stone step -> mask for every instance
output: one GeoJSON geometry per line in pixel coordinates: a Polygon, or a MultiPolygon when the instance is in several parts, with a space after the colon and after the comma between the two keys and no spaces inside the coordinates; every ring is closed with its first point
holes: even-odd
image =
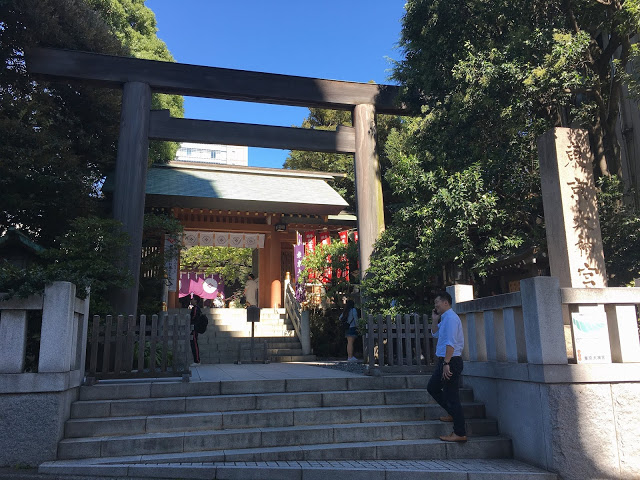
{"type": "MultiPolygon", "coordinates": [[[[71,419],[113,417],[143,415],[152,415],[162,413],[170,414],[259,410],[278,408],[313,408],[367,405],[374,407],[385,405],[436,405],[426,390],[421,389],[391,390],[365,390],[351,391],[341,390],[313,392],[281,393],[210,395],[201,395],[113,400],[86,400],[74,402],[71,407],[71,419]]],[[[461,401],[466,404],[473,404],[473,392],[469,389],[461,389],[461,401]]]]}
{"type": "MultiPolygon", "coordinates": [[[[212,331],[210,334],[208,330],[205,334],[199,334],[199,339],[215,338],[224,339],[223,341],[227,341],[235,339],[246,339],[251,337],[251,332],[231,331],[212,331]]],[[[273,330],[266,329],[255,332],[255,338],[261,337],[262,338],[275,338],[285,336],[289,336],[296,339],[294,330],[281,329],[273,330]]]]}
{"type": "MultiPolygon", "coordinates": [[[[130,447],[135,449],[135,444],[142,442],[141,436],[161,442],[170,437],[187,435],[198,429],[198,424],[208,429],[209,435],[213,431],[232,433],[238,438],[247,433],[247,429],[283,428],[288,427],[299,430],[309,427],[320,428],[325,425],[337,425],[381,423],[385,422],[391,431],[395,423],[434,421],[450,434],[452,425],[437,420],[444,412],[438,405],[397,405],[373,407],[352,406],[316,408],[272,409],[217,412],[209,412],[206,406],[202,407],[203,412],[175,413],[163,410],[160,405],[151,404],[149,409],[157,414],[127,415],[87,419],[73,419],[66,422],[65,427],[66,438],[60,443],[58,453],[66,458],[81,458],[97,455],[88,451],[100,451],[100,446],[95,444],[107,438],[123,438],[132,435],[138,435],[130,447]],[[167,433],[167,437],[157,436],[162,433],[167,433]]],[[[465,412],[465,417],[484,433],[489,432],[491,420],[484,422],[484,406],[480,404],[464,404],[463,408],[465,412]]],[[[170,440],[173,444],[176,440],[170,440]]]]}
{"type": "MultiPolygon", "coordinates": [[[[266,341],[268,343],[299,343],[299,339],[294,335],[290,334],[292,332],[287,332],[283,335],[277,336],[261,336],[254,333],[254,340],[262,342],[266,341]]],[[[224,339],[224,341],[247,343],[250,341],[250,337],[240,337],[238,338],[224,339]]],[[[214,337],[214,341],[218,342],[222,340],[220,340],[214,337]]],[[[206,332],[204,335],[206,336],[206,332]]]]}
{"type": "MultiPolygon", "coordinates": [[[[188,464],[170,460],[166,463],[140,463],[136,462],[111,464],[101,463],[104,459],[93,459],[93,462],[83,461],[68,461],[48,462],[40,466],[39,473],[53,475],[59,478],[74,476],[99,480],[108,478],[165,479],[183,478],[217,480],[260,479],[283,480],[322,480],[330,478],[347,478],[354,480],[485,480],[557,480],[557,475],[512,459],[457,459],[445,458],[437,460],[372,460],[352,461],[300,460],[277,464],[270,462],[230,462],[204,463],[196,457],[190,459],[188,464]]],[[[206,451],[201,457],[207,457],[206,451]]]]}
{"type": "Polygon", "coordinates": [[[261,351],[256,351],[252,359],[249,350],[243,352],[239,361],[237,354],[208,355],[201,352],[201,365],[208,365],[239,364],[260,363],[281,363],[304,362],[312,362],[316,360],[316,356],[314,355],[273,356],[268,354],[265,357],[261,351]]]}
{"type": "MultiPolygon", "coordinates": [[[[245,330],[251,330],[251,323],[244,320],[230,321],[221,321],[214,319],[209,319],[207,330],[211,329],[244,331],[245,330]]],[[[277,327],[286,328],[293,328],[293,324],[280,320],[265,320],[255,323],[255,329],[262,328],[273,328],[277,327]]]]}
{"type": "Polygon", "coordinates": [[[273,363],[312,362],[316,360],[316,356],[312,354],[308,355],[302,355],[301,352],[297,355],[274,355],[267,353],[266,357],[261,349],[256,349],[252,357],[249,348],[242,351],[239,360],[237,352],[233,353],[208,353],[201,351],[201,356],[200,360],[202,365],[233,364],[237,363],[244,364],[255,362],[260,363],[265,362],[267,363],[273,363]]]}
{"type": "Polygon", "coordinates": [[[243,431],[209,431],[149,434],[118,437],[105,437],[61,440],[58,447],[58,459],[63,460],[100,457],[121,457],[135,451],[137,455],[155,457],[168,454],[179,454],[180,461],[188,462],[192,452],[211,452],[207,460],[201,457],[199,461],[253,461],[288,460],[369,459],[427,459],[450,458],[508,458],[512,456],[511,439],[499,436],[489,436],[469,437],[469,441],[463,444],[450,443],[431,438],[405,439],[388,439],[336,442],[332,439],[325,443],[298,444],[304,437],[296,432],[292,434],[294,445],[279,445],[277,439],[280,432],[261,431],[249,437],[243,431]]]}
{"type": "MultiPolygon", "coordinates": [[[[300,340],[296,337],[285,337],[281,336],[265,337],[256,336],[254,339],[254,344],[267,342],[269,348],[290,348],[293,346],[300,345],[300,340]]],[[[251,341],[251,337],[229,338],[205,337],[199,336],[199,344],[208,345],[221,347],[233,345],[236,349],[238,344],[249,345],[251,341]]]]}
{"type": "MultiPolygon", "coordinates": [[[[282,415],[280,411],[274,413],[274,419],[242,419],[255,427],[246,427],[243,433],[248,436],[259,435],[270,428],[282,437],[282,444],[288,444],[286,438],[291,438],[299,432],[306,439],[306,443],[321,443],[314,440],[319,436],[323,439],[331,437],[336,441],[363,441],[369,439],[408,439],[437,437],[451,432],[451,425],[434,419],[390,423],[386,422],[377,422],[346,424],[339,423],[327,425],[285,425],[291,419],[291,415],[282,415]],[[280,425],[268,427],[274,423],[285,423],[280,425]]],[[[65,425],[65,439],[77,438],[134,435],[152,433],[212,430],[218,433],[227,429],[229,425],[239,429],[238,412],[197,413],[170,415],[113,417],[68,420],[65,425]]],[[[496,420],[482,418],[466,418],[467,432],[475,436],[498,435],[496,420]]]]}
{"type": "Polygon", "coordinates": [[[79,400],[115,400],[132,399],[226,395],[278,393],[296,393],[303,392],[312,393],[332,391],[389,390],[425,389],[429,380],[429,375],[414,375],[388,376],[371,376],[346,377],[321,379],[313,378],[297,378],[269,380],[224,381],[204,382],[183,382],[177,381],[155,382],[129,382],[101,383],[91,386],[80,386],[79,400]]]}
{"type": "Polygon", "coordinates": [[[312,355],[306,355],[284,356],[274,356],[269,360],[273,363],[279,363],[302,362],[311,362],[317,359],[315,355],[311,354],[312,355]]]}

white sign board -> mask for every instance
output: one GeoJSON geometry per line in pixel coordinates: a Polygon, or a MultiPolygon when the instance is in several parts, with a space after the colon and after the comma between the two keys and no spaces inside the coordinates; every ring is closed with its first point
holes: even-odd
{"type": "Polygon", "coordinates": [[[611,355],[608,330],[606,316],[603,311],[601,314],[597,312],[591,312],[587,313],[572,313],[572,323],[576,353],[577,363],[611,363],[611,355]]]}

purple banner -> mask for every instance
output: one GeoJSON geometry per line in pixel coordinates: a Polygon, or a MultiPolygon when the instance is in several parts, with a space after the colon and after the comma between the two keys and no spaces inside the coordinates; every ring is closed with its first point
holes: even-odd
{"type": "Polygon", "coordinates": [[[294,245],[293,249],[294,259],[294,284],[298,284],[298,279],[301,272],[304,268],[303,262],[304,258],[304,248],[305,248],[304,244],[297,244],[299,245],[294,245]]]}
{"type": "Polygon", "coordinates": [[[180,284],[179,297],[182,297],[194,294],[204,299],[215,299],[219,292],[224,295],[224,287],[222,278],[218,274],[212,275],[198,274],[191,272],[183,272],[180,277],[180,284]]]}

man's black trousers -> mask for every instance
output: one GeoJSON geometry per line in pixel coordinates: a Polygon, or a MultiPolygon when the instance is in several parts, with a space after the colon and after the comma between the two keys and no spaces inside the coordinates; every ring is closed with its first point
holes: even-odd
{"type": "Polygon", "coordinates": [[[454,434],[461,436],[466,436],[464,415],[460,401],[459,392],[463,367],[462,357],[452,357],[450,362],[451,378],[448,380],[442,378],[443,366],[444,359],[440,357],[437,363],[436,368],[428,384],[427,389],[430,394],[436,401],[441,406],[453,417],[454,427],[454,434]]]}

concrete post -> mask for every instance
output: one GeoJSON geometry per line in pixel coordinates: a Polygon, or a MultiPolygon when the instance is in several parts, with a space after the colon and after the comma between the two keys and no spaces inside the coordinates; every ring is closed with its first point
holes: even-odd
{"type": "MultiPolygon", "coordinates": [[[[455,312],[456,310],[456,304],[474,299],[473,285],[456,284],[451,286],[446,287],[446,291],[452,296],[452,307],[455,312]]],[[[463,360],[468,361],[470,358],[470,351],[469,347],[470,341],[469,330],[467,316],[464,314],[460,316],[463,329],[463,333],[465,340],[465,345],[462,352],[463,360]]]]}
{"type": "Polygon", "coordinates": [[[606,305],[605,308],[607,319],[611,352],[611,360],[615,363],[629,363],[640,362],[640,341],[638,335],[638,328],[635,305],[606,305]]]}
{"type": "Polygon", "coordinates": [[[115,314],[136,315],[138,296],[142,238],[148,156],[148,139],[151,98],[151,90],[148,84],[139,82],[129,82],[124,85],[121,116],[120,132],[115,175],[115,183],[113,199],[113,217],[123,223],[123,230],[129,235],[130,243],[124,263],[133,276],[134,282],[132,286],[116,293],[113,298],[115,314]]]}
{"type": "Polygon", "coordinates": [[[364,278],[370,263],[370,259],[375,241],[384,229],[384,215],[380,168],[376,145],[375,107],[369,104],[355,106],[353,114],[353,122],[355,130],[355,150],[354,163],[358,226],[358,235],[360,270],[360,277],[364,278]]]}
{"type": "Polygon", "coordinates": [[[505,342],[505,353],[507,362],[520,363],[527,363],[527,354],[522,310],[514,308],[505,308],[503,311],[503,318],[505,342]]]}
{"type": "Polygon", "coordinates": [[[459,303],[469,301],[474,299],[473,285],[456,284],[451,286],[446,287],[446,291],[451,295],[452,299],[452,307],[456,312],[456,304],[459,303]]]}
{"type": "Polygon", "coordinates": [[[592,160],[587,131],[567,128],[554,128],[538,138],[538,144],[542,193],[551,276],[558,278],[560,287],[585,288],[606,287],[606,273],[597,205],[595,182],[593,177],[592,160]]]}
{"type": "Polygon", "coordinates": [[[27,338],[27,310],[3,310],[0,315],[0,373],[22,373],[24,369],[27,338]]]}
{"type": "Polygon", "coordinates": [[[76,288],[74,284],[67,282],[55,282],[45,288],[43,305],[41,337],[38,372],[70,372],[73,358],[74,309],[76,293],[76,288]]]}
{"type": "Polygon", "coordinates": [[[75,369],[79,369],[84,372],[86,357],[87,346],[88,330],[89,309],[90,299],[90,292],[88,288],[86,297],[84,300],[83,311],[81,319],[78,321],[78,325],[77,348],[75,369]]]}
{"type": "Polygon", "coordinates": [[[484,323],[484,331],[486,347],[487,361],[498,361],[498,331],[500,330],[502,335],[500,337],[501,339],[505,338],[501,328],[501,317],[500,312],[491,310],[483,311],[484,323]]]}
{"type": "Polygon", "coordinates": [[[479,361],[478,349],[477,334],[476,313],[468,313],[465,315],[466,323],[465,321],[466,327],[464,332],[465,338],[465,349],[468,353],[468,358],[463,355],[463,360],[475,361],[479,361]]]}
{"type": "MultiPolygon", "coordinates": [[[[478,313],[468,314],[472,317],[469,320],[469,342],[475,342],[476,361],[487,361],[487,346],[488,344],[486,334],[485,321],[485,317],[483,313],[477,312],[478,313]]],[[[490,331],[493,331],[492,327],[490,331]]]]}
{"type": "Polygon", "coordinates": [[[303,310],[301,313],[301,317],[300,328],[301,330],[299,339],[301,344],[302,354],[305,355],[311,355],[310,332],[310,315],[308,310],[303,310]]]}
{"type": "Polygon", "coordinates": [[[567,358],[562,317],[561,298],[558,278],[553,277],[534,277],[520,281],[525,338],[528,363],[539,364],[568,364],[567,358]]]}

